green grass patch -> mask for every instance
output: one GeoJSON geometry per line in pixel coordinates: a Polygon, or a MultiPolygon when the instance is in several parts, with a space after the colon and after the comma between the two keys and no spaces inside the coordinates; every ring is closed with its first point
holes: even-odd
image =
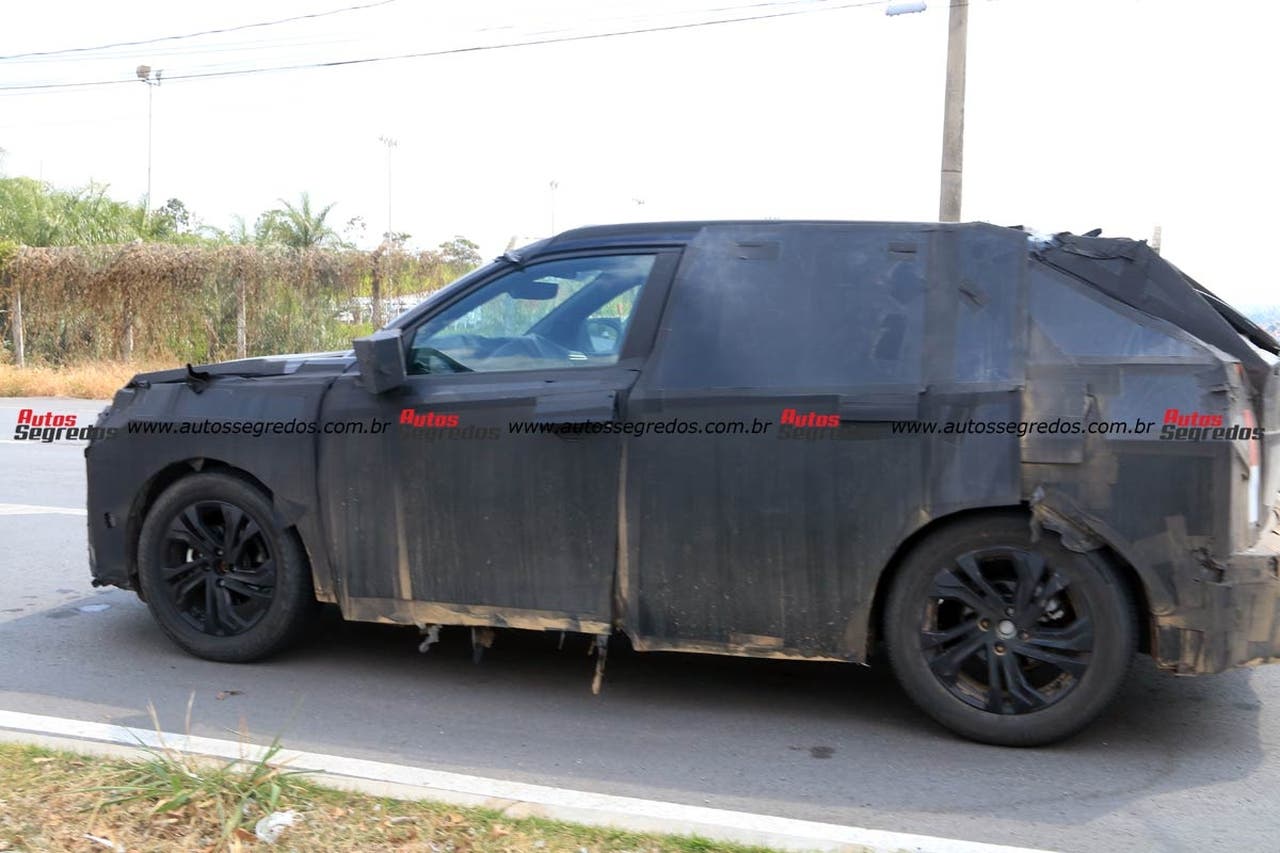
{"type": "Polygon", "coordinates": [[[0,743],[0,851],[20,850],[237,851],[432,851],[436,853],[513,853],[517,851],[606,851],[696,853],[765,853],[765,849],[718,842],[699,837],[646,834],[532,818],[511,819],[492,809],[459,807],[431,801],[405,801],[347,792],[319,786],[281,763],[277,744],[257,762],[227,762],[187,756],[170,750],[152,750],[140,761],[100,758],[23,745],[0,743]],[[274,845],[260,840],[254,831],[260,820],[276,811],[295,813],[295,822],[281,830],[274,845]]]}

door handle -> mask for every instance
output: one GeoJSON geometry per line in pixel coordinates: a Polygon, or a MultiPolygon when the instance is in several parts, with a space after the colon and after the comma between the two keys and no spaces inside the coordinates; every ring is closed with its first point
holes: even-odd
{"type": "Polygon", "coordinates": [[[615,389],[557,392],[538,397],[535,402],[534,421],[540,423],[573,423],[606,422],[616,419],[618,408],[618,393],[615,389]]]}

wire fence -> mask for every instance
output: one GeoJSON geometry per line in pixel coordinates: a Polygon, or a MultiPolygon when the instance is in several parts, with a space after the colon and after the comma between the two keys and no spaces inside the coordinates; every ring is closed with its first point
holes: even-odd
{"type": "Polygon", "coordinates": [[[19,249],[0,263],[0,360],[18,365],[35,364],[60,365],[90,361],[143,359],[205,362],[272,353],[348,349],[352,338],[365,335],[468,269],[432,251],[414,253],[384,248],[372,251],[266,248],[239,245],[195,246],[143,243],[111,246],[19,249]]]}

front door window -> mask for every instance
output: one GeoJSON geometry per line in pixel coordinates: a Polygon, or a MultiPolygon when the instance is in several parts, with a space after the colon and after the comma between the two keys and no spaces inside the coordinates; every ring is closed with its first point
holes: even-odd
{"type": "Polygon", "coordinates": [[[408,358],[408,373],[415,374],[481,371],[486,372],[608,365],[616,362],[632,313],[653,266],[655,255],[636,254],[569,258],[531,265],[493,280],[424,323],[414,334],[408,358]]]}

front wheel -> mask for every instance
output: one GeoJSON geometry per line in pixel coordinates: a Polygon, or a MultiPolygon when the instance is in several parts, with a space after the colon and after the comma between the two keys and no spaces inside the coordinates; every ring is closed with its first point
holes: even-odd
{"type": "Polygon", "coordinates": [[[1091,722],[1117,694],[1135,651],[1135,620],[1131,599],[1122,581],[1102,561],[1065,549],[1054,534],[1046,532],[1033,544],[1028,520],[1023,516],[1003,515],[962,520],[938,531],[909,554],[896,577],[888,599],[885,633],[891,664],[902,687],[922,709],[951,730],[977,741],[1010,746],[1044,745],[1070,736],[1091,722]]]}
{"type": "Polygon", "coordinates": [[[245,662],[263,658],[287,646],[299,635],[315,605],[308,564],[294,532],[278,528],[270,501],[259,489],[234,476],[210,471],[189,476],[169,487],[152,506],[141,529],[138,553],[139,579],[144,598],[160,626],[180,647],[200,657],[216,661],[245,662]]]}

